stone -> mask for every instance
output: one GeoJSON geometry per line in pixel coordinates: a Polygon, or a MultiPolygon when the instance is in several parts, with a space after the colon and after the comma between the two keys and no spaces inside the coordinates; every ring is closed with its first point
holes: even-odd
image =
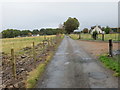
{"type": "Polygon", "coordinates": [[[26,58],[28,56],[21,56],[21,58],[26,58]]]}

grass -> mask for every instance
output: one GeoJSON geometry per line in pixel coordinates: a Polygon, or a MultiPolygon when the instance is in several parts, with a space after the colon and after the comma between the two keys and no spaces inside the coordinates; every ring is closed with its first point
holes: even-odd
{"type": "Polygon", "coordinates": [[[80,35],[75,34],[71,34],[69,35],[72,39],[77,40],[79,36],[80,35]]]}
{"type": "Polygon", "coordinates": [[[40,76],[41,76],[45,68],[45,64],[40,64],[38,67],[31,72],[29,73],[29,77],[27,79],[26,86],[27,88],[31,88],[34,87],[39,77],[40,76]]]}
{"type": "MultiPolygon", "coordinates": [[[[104,36],[104,40],[107,41],[110,39],[112,39],[114,41],[120,41],[120,39],[119,37],[118,39],[119,35],[118,33],[113,33],[115,34],[105,34],[104,36]]],[[[92,36],[90,35],[92,34],[81,34],[81,39],[86,40],[93,40],[92,36]]],[[[79,36],[80,35],[74,34],[70,34],[70,37],[73,39],[77,40],[79,36]]],[[[102,34],[99,34],[97,40],[102,40],[102,34]]]]}
{"type": "MultiPolygon", "coordinates": [[[[23,48],[28,47],[32,47],[32,43],[35,42],[35,46],[36,45],[41,42],[42,42],[42,41],[44,38],[44,36],[39,36],[37,37],[26,37],[14,38],[0,39],[2,42],[2,44],[0,48],[2,48],[2,52],[9,53],[10,53],[11,48],[14,48],[15,52],[16,52],[23,48]]],[[[52,37],[55,37],[55,35],[50,35],[52,36],[46,36],[46,38],[50,37],[48,38],[52,37]]]]}
{"type": "Polygon", "coordinates": [[[99,57],[100,61],[103,62],[106,67],[113,70],[114,72],[115,70],[114,76],[120,76],[120,63],[118,59],[119,57],[120,59],[120,55],[115,56],[113,57],[109,57],[105,55],[103,55],[99,57]]]}

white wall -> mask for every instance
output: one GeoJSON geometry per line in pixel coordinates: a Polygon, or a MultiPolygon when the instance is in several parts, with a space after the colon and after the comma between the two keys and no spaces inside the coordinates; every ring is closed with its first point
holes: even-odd
{"type": "Polygon", "coordinates": [[[97,31],[98,33],[102,33],[102,31],[97,25],[91,32],[92,35],[94,31],[97,31]]]}

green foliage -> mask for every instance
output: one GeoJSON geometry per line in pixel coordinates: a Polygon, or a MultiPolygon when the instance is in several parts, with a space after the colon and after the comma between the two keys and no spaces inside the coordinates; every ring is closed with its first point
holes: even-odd
{"type": "Polygon", "coordinates": [[[6,29],[8,30],[4,30],[0,33],[2,33],[2,38],[13,38],[19,36],[27,36],[32,32],[29,30],[24,30],[22,31],[14,29],[6,29]]]}
{"type": "Polygon", "coordinates": [[[119,75],[120,75],[120,62],[119,64],[117,60],[112,60],[114,59],[106,56],[100,56],[100,58],[99,58],[101,62],[103,62],[105,65],[106,66],[110,69],[114,70],[116,72],[115,76],[116,74],[119,75]]]}
{"type": "Polygon", "coordinates": [[[82,32],[83,33],[88,33],[89,32],[88,28],[84,28],[82,32]]]}
{"type": "Polygon", "coordinates": [[[48,28],[46,29],[41,29],[40,31],[40,35],[50,35],[63,34],[65,31],[62,29],[57,29],[59,28],[56,29],[48,28]]]}
{"type": "Polygon", "coordinates": [[[96,31],[94,31],[92,35],[93,39],[96,40],[98,35],[98,32],[96,31]]]}
{"type": "Polygon", "coordinates": [[[30,35],[28,34],[33,32],[29,30],[22,30],[20,34],[20,36],[28,36],[30,35]]]}
{"type": "Polygon", "coordinates": [[[65,23],[64,21],[64,27],[67,33],[69,34],[75,30],[78,29],[79,25],[79,21],[75,18],[73,18],[69,17],[65,23]]]}
{"type": "Polygon", "coordinates": [[[2,34],[2,38],[12,38],[17,36],[20,35],[21,31],[20,33],[20,30],[12,29],[9,29],[5,30],[1,32],[2,34]]]}
{"type": "Polygon", "coordinates": [[[38,35],[51,35],[62,34],[66,32],[62,29],[57,28],[57,29],[48,28],[46,29],[40,29],[42,30],[34,29],[33,31],[27,30],[22,30],[22,31],[14,29],[10,29],[4,30],[0,33],[2,33],[2,38],[13,38],[19,36],[23,37],[28,36],[40,34],[38,35]]]}
{"type": "Polygon", "coordinates": [[[104,28],[105,33],[108,34],[110,33],[111,29],[107,26],[108,27],[104,28]]]}
{"type": "Polygon", "coordinates": [[[37,29],[34,29],[32,32],[33,35],[39,34],[41,32],[37,29]]]}

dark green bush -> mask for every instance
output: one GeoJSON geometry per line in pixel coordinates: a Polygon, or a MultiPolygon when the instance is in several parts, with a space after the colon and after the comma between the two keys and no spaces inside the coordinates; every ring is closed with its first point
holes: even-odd
{"type": "Polygon", "coordinates": [[[96,31],[94,31],[92,35],[93,39],[96,40],[98,35],[98,32],[96,31]]]}

